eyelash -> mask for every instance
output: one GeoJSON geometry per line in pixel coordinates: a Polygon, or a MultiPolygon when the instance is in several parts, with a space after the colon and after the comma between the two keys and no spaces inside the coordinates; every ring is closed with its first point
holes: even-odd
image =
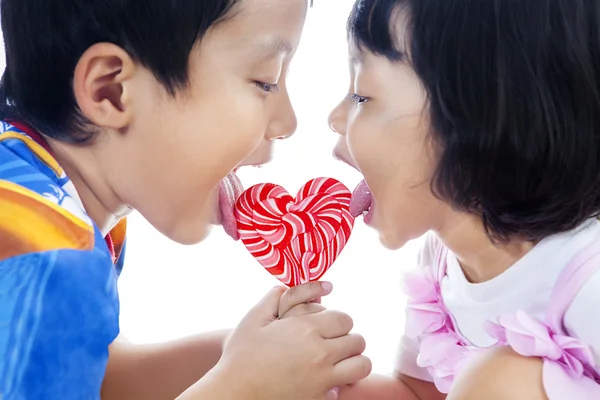
{"type": "Polygon", "coordinates": [[[361,96],[355,93],[354,93],[350,95],[350,98],[357,106],[366,103],[369,99],[366,97],[361,96]]]}
{"type": "Polygon", "coordinates": [[[279,87],[278,84],[272,84],[256,81],[255,84],[257,87],[266,93],[269,94],[279,91],[279,87]]]}

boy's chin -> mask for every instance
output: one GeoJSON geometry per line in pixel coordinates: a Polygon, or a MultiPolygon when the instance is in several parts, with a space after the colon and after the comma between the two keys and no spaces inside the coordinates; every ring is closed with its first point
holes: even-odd
{"type": "Polygon", "coordinates": [[[162,231],[162,233],[174,242],[184,245],[195,245],[207,239],[211,232],[213,225],[209,221],[196,224],[180,224],[174,229],[167,231],[162,231]]]}

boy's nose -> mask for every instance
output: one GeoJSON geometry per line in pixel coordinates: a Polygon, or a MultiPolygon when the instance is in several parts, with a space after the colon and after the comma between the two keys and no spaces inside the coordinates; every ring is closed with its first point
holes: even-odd
{"type": "Polygon", "coordinates": [[[332,131],[341,135],[345,135],[346,131],[346,121],[343,102],[341,103],[333,109],[330,114],[328,120],[329,126],[332,131]]]}

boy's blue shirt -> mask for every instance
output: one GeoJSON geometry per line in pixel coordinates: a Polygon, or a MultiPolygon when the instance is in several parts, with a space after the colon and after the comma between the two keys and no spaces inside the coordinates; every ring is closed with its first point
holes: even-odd
{"type": "Polygon", "coordinates": [[[115,245],[118,253],[116,264],[100,231],[86,214],[72,183],[53,157],[39,144],[24,132],[5,122],[0,122],[0,400],[99,399],[108,358],[108,347],[119,333],[119,302],[117,292],[117,276],[123,264],[124,230],[121,226],[115,245]]]}

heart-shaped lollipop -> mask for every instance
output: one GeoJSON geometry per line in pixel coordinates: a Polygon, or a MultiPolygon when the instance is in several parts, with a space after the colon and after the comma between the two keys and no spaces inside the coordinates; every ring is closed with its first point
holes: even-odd
{"type": "Polygon", "coordinates": [[[283,283],[290,287],[320,279],[339,255],[349,239],[355,219],[350,213],[349,208],[351,193],[343,184],[333,178],[316,178],[303,185],[295,199],[282,187],[270,183],[255,185],[244,192],[237,201],[235,211],[240,238],[246,247],[264,268],[283,283]]]}

